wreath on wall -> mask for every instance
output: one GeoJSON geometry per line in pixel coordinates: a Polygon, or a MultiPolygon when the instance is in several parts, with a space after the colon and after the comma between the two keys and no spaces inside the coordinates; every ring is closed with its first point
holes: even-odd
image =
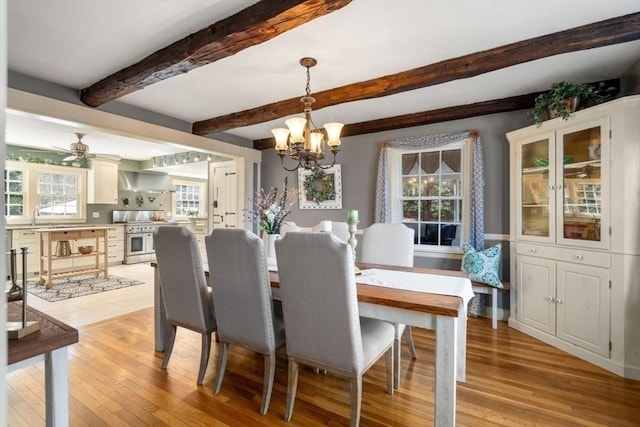
{"type": "Polygon", "coordinates": [[[328,200],[334,200],[336,195],[335,186],[335,179],[333,174],[328,174],[322,169],[318,168],[312,173],[306,177],[303,184],[307,199],[311,200],[319,204],[328,200]]]}

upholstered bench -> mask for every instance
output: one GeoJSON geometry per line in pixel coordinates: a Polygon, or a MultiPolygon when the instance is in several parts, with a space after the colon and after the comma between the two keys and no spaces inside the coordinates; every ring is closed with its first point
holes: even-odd
{"type": "Polygon", "coordinates": [[[492,315],[492,328],[497,329],[497,320],[498,315],[497,298],[498,292],[510,291],[510,286],[509,282],[503,281],[503,288],[498,288],[482,283],[471,280],[473,292],[476,293],[490,295],[491,299],[492,315]]]}

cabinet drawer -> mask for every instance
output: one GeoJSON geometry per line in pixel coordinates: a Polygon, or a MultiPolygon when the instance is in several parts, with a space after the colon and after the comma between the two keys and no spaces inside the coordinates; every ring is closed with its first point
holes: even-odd
{"type": "Polygon", "coordinates": [[[124,231],[123,227],[115,227],[107,230],[109,240],[124,240],[124,231]]]}
{"type": "Polygon", "coordinates": [[[81,232],[79,231],[58,231],[50,233],[52,241],[61,240],[69,240],[81,238],[81,232]]]}
{"type": "Polygon", "coordinates": [[[104,237],[104,230],[83,230],[79,232],[80,234],[80,238],[94,238],[98,237],[99,238],[104,237]]]}
{"type": "Polygon", "coordinates": [[[29,241],[39,241],[39,237],[40,233],[33,230],[12,230],[12,241],[28,242],[29,241]]]}
{"type": "MultiPolygon", "coordinates": [[[[124,241],[113,241],[109,240],[107,245],[109,253],[110,255],[112,252],[123,251],[124,251],[125,245],[124,246],[124,241]]],[[[103,248],[102,241],[100,245],[101,250],[103,248]]]]}
{"type": "Polygon", "coordinates": [[[610,254],[597,252],[576,248],[563,248],[532,244],[516,243],[516,253],[518,254],[538,257],[573,263],[606,268],[610,268],[611,264],[611,258],[610,254]]]}

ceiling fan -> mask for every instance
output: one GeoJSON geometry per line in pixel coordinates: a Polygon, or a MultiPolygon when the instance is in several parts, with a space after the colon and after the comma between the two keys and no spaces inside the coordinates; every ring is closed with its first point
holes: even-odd
{"type": "Polygon", "coordinates": [[[90,153],[88,145],[83,143],[82,138],[86,135],[82,133],[75,133],[79,141],[70,144],[70,148],[66,149],[59,147],[52,147],[70,155],[61,160],[64,161],[73,161],[85,158],[93,158],[98,157],[109,158],[117,160],[121,160],[121,157],[116,155],[98,154],[90,153]]]}

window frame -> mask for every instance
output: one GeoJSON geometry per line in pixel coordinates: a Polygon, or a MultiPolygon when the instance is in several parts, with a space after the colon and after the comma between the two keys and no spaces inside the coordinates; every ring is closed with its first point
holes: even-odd
{"type": "Polygon", "coordinates": [[[23,215],[19,216],[9,216],[5,215],[6,225],[18,225],[29,224],[35,222],[35,225],[54,224],[62,224],[86,222],[87,169],[38,163],[34,163],[11,161],[6,161],[5,166],[5,171],[16,170],[24,171],[25,177],[25,182],[22,189],[25,193],[23,215]],[[76,215],[70,216],[44,216],[37,214],[34,221],[31,215],[39,204],[40,193],[39,192],[39,181],[41,173],[53,174],[76,175],[77,190],[77,210],[76,215]]]}
{"type": "Polygon", "coordinates": [[[445,257],[448,253],[454,255],[463,254],[462,245],[469,240],[470,233],[472,193],[471,188],[473,171],[472,164],[473,142],[471,138],[465,138],[442,146],[426,148],[389,148],[389,170],[391,197],[391,212],[392,222],[403,223],[402,210],[403,191],[402,155],[416,153],[447,151],[453,149],[461,149],[461,173],[462,192],[461,197],[462,209],[459,228],[456,233],[459,238],[460,246],[450,246],[438,245],[414,244],[414,251],[418,254],[441,254],[445,257]]]}
{"type": "MultiPolygon", "coordinates": [[[[186,178],[182,178],[178,179],[172,179],[172,184],[176,187],[179,185],[197,187],[199,191],[200,211],[195,217],[199,218],[208,217],[207,190],[207,184],[205,181],[184,179],[186,178]]],[[[176,213],[178,198],[177,199],[178,191],[172,193],[172,202],[171,211],[174,220],[183,220],[192,218],[192,216],[186,215],[179,215],[176,213]]]]}

